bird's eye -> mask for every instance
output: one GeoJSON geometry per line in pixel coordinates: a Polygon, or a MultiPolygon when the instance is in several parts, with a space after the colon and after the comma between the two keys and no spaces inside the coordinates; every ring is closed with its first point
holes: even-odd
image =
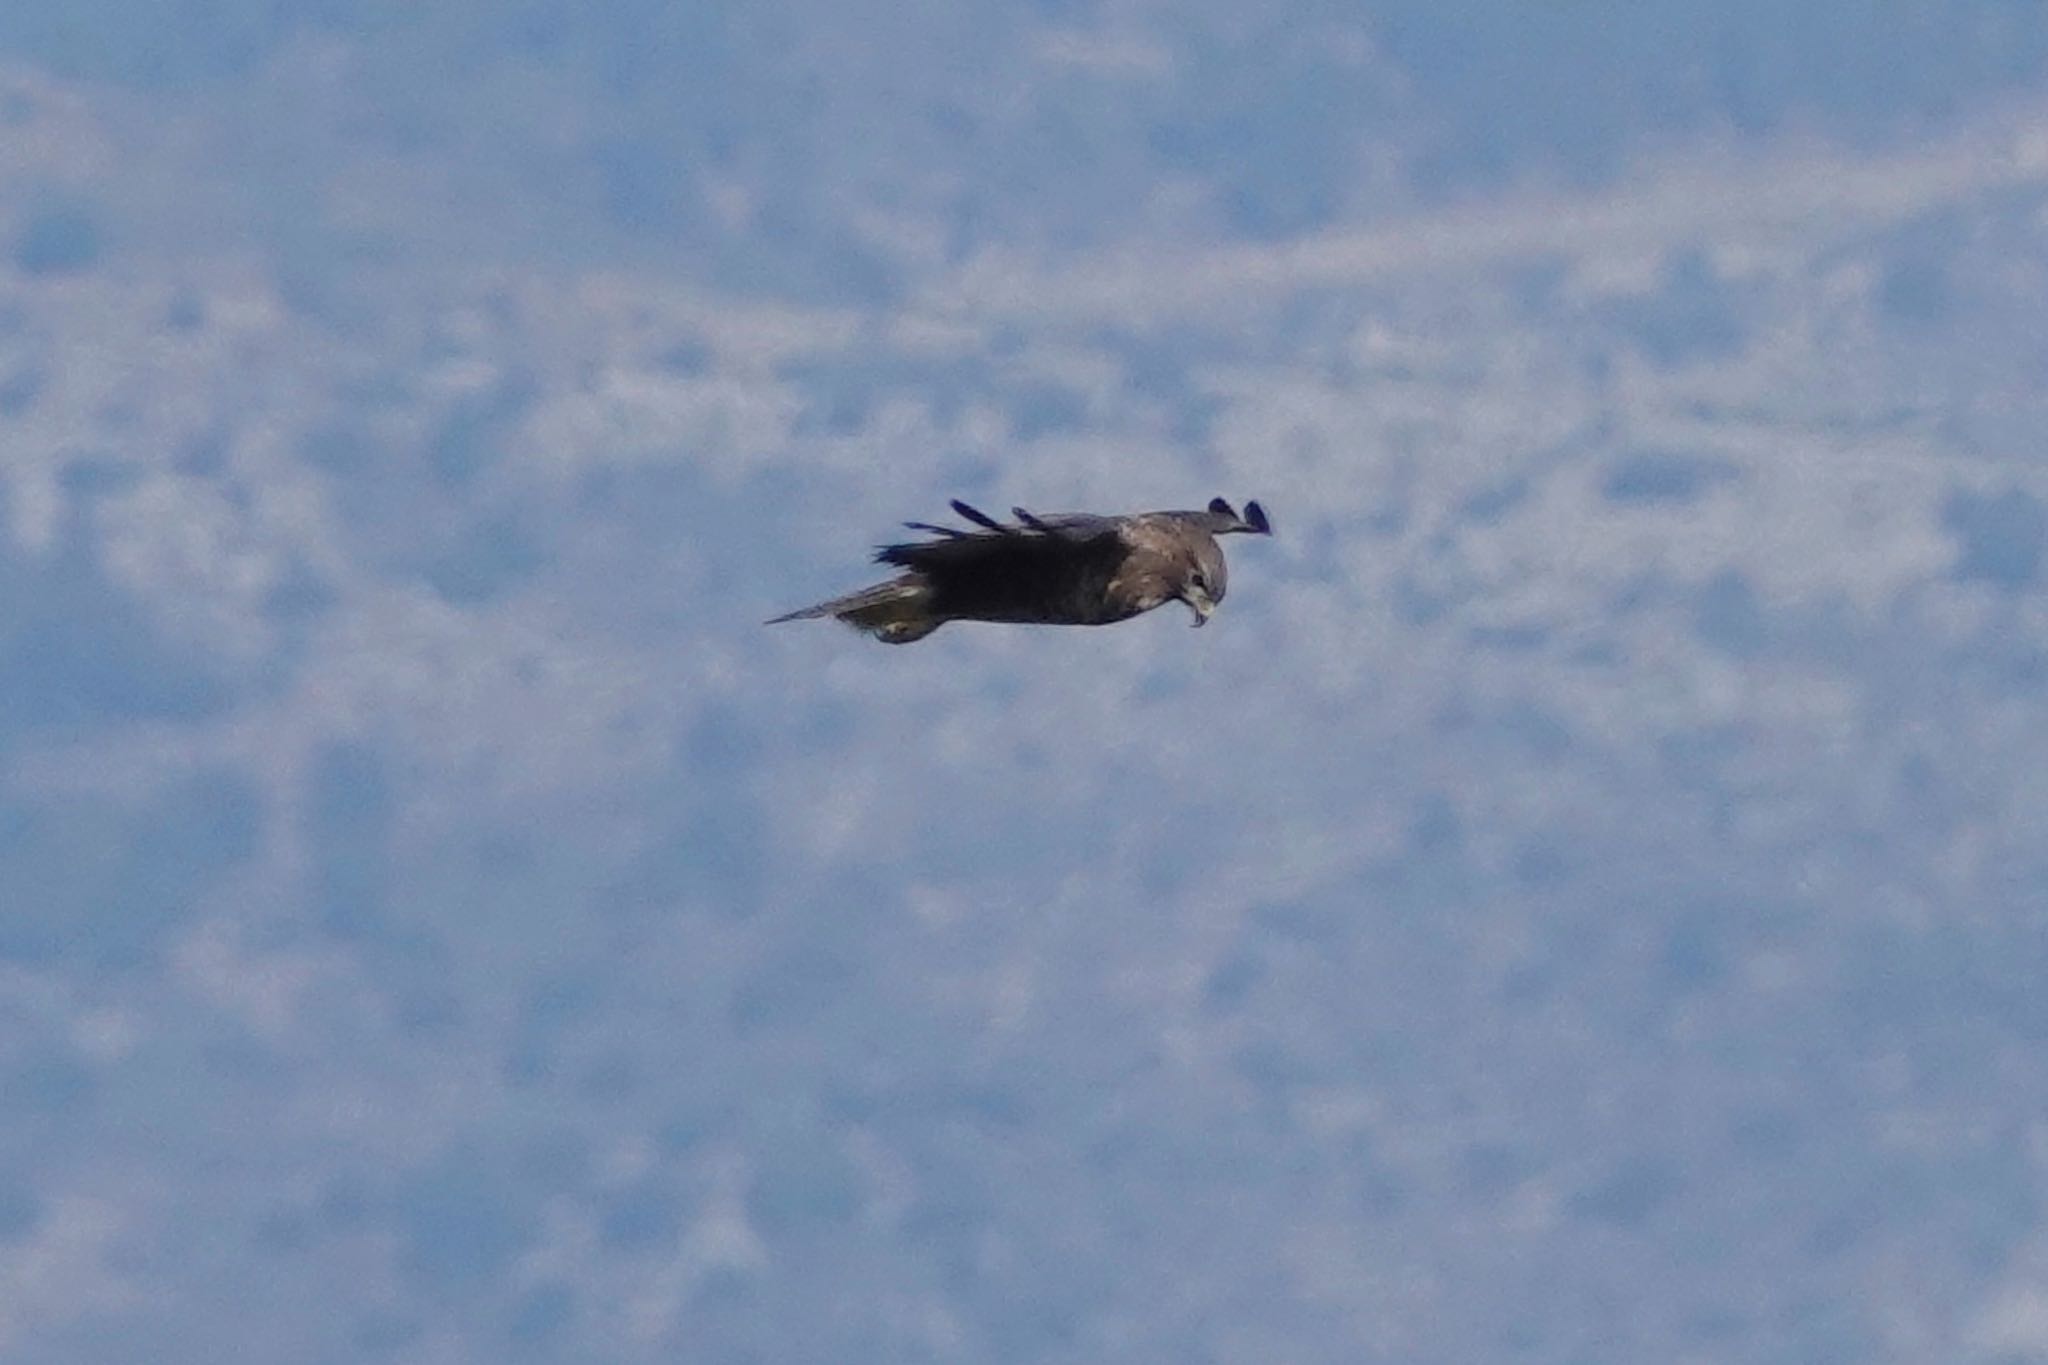
{"type": "Polygon", "coordinates": [[[1192,585],[1196,590],[1206,594],[1210,591],[1208,580],[1204,574],[1198,571],[1192,577],[1192,585]]]}

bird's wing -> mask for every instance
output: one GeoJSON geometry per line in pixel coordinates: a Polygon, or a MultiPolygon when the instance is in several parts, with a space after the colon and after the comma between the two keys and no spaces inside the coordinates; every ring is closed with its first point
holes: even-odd
{"type": "Polygon", "coordinates": [[[1128,518],[1084,513],[1058,513],[1039,516],[1020,507],[1012,509],[1020,525],[1026,529],[1072,541],[1088,541],[1100,536],[1119,534],[1127,523],[1128,518]]]}
{"type": "Polygon", "coordinates": [[[1180,522],[1198,527],[1212,535],[1239,533],[1267,535],[1272,534],[1270,521],[1261,505],[1256,501],[1248,502],[1242,516],[1225,500],[1219,497],[1212,500],[1205,510],[1178,510],[1154,515],[1168,517],[1180,522]]]}
{"type": "Polygon", "coordinates": [[[921,525],[913,528],[931,531],[935,539],[881,546],[875,555],[880,562],[911,571],[930,590],[931,612],[946,619],[1083,624],[1118,619],[1128,614],[1108,592],[1109,583],[1130,551],[1126,519],[1076,514],[1038,516],[1018,508],[1015,523],[999,522],[967,504],[956,502],[953,509],[977,530],[921,525]]]}
{"type": "Polygon", "coordinates": [[[1107,540],[1119,537],[1125,519],[1091,514],[1054,514],[1041,517],[1020,508],[1013,509],[1015,523],[1002,523],[957,499],[950,505],[959,516],[982,529],[971,530],[919,522],[905,523],[906,528],[931,533],[938,539],[879,546],[875,558],[880,562],[905,568],[933,571],[1005,561],[1040,563],[1081,550],[1096,551],[1108,548],[1107,540]]]}

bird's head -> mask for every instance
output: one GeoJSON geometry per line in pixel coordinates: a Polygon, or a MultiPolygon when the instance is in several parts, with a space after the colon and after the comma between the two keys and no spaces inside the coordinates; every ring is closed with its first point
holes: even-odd
{"type": "Polygon", "coordinates": [[[1222,550],[1213,539],[1204,536],[1192,544],[1187,562],[1183,565],[1177,597],[1187,605],[1193,614],[1192,626],[1200,627],[1207,621],[1227,593],[1227,565],[1222,550]]]}

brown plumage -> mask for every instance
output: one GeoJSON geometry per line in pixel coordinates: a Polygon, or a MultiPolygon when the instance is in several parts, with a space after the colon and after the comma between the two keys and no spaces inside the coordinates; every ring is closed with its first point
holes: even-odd
{"type": "Polygon", "coordinates": [[[1227,592],[1227,564],[1215,536],[1233,533],[1271,534],[1268,519],[1257,501],[1248,503],[1243,517],[1219,497],[1203,511],[1162,511],[1115,517],[1080,514],[1037,516],[1017,507],[1015,523],[1000,523],[957,499],[951,508],[977,530],[907,522],[909,529],[931,533],[935,539],[882,546],[875,558],[905,571],[892,580],[773,619],[770,623],[831,616],[889,643],[912,643],[949,621],[968,620],[1014,623],[1096,625],[1121,621],[1177,599],[1189,606],[1199,627],[1227,592]]]}

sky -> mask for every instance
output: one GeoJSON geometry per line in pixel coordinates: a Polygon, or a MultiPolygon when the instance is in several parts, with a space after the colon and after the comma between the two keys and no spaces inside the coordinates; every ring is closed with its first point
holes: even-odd
{"type": "Polygon", "coordinates": [[[30,1362],[892,1361],[2011,1363],[2048,1357],[2048,738],[2048,481],[2037,453],[2048,359],[2048,14],[2002,2],[1364,3],[723,4],[97,0],[0,9],[0,1170],[0,1358],[30,1362]],[[952,499],[1049,511],[1201,506],[1216,495],[1266,506],[1277,535],[1230,539],[1230,598],[1199,634],[1175,611],[1090,631],[958,625],[902,649],[773,615],[872,580],[871,548],[952,499]]]}

